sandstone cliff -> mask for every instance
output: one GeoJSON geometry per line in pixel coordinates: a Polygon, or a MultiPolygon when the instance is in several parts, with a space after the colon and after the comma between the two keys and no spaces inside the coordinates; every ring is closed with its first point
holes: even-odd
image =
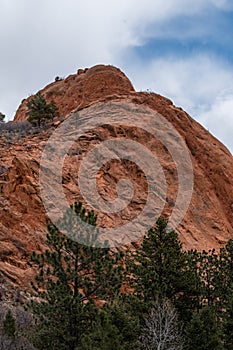
{"type": "MultiPolygon", "coordinates": [[[[59,108],[61,117],[39,132],[29,133],[22,137],[15,131],[14,140],[10,141],[12,134],[5,134],[0,137],[1,152],[0,159],[0,274],[16,285],[26,285],[32,274],[26,263],[32,250],[43,250],[46,232],[46,215],[40,195],[39,176],[40,159],[46,142],[63,120],[76,110],[82,111],[86,107],[100,103],[112,101],[130,103],[156,111],[162,115],[179,132],[187,146],[192,163],[194,176],[194,188],[190,205],[188,210],[177,230],[185,248],[194,248],[201,249],[218,248],[226,242],[229,238],[233,238],[233,158],[229,151],[214,137],[180,108],[174,106],[170,100],[154,93],[136,92],[127,77],[116,67],[100,65],[86,70],[81,70],[65,79],[52,83],[41,90],[47,101],[54,100],[59,108]]],[[[129,137],[146,146],[156,153],[164,172],[167,184],[166,206],[163,213],[168,216],[172,212],[177,194],[177,178],[176,165],[168,151],[161,142],[149,138],[148,134],[139,129],[130,127],[122,129],[118,126],[107,126],[97,127],[97,132],[84,134],[70,150],[66,156],[63,174],[63,185],[65,194],[71,203],[75,200],[83,200],[76,182],[80,161],[96,143],[108,139],[129,137]]],[[[114,160],[100,169],[97,179],[97,186],[102,197],[108,200],[116,197],[116,184],[120,178],[129,177],[133,184],[135,193],[132,202],[125,211],[116,215],[104,215],[100,213],[98,220],[99,225],[107,227],[129,221],[142,210],[146,200],[147,185],[144,177],[132,162],[121,162],[114,160]]],[[[27,119],[27,100],[23,100],[15,116],[14,122],[19,122],[27,119]]]]}

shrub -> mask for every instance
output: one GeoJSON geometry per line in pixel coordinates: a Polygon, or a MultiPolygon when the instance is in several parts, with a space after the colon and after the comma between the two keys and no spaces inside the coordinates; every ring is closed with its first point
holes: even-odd
{"type": "Polygon", "coordinates": [[[4,122],[5,116],[4,114],[0,112],[0,122],[4,122]]]}
{"type": "Polygon", "coordinates": [[[29,115],[27,120],[34,125],[38,126],[40,127],[42,122],[46,121],[47,120],[53,120],[54,117],[59,116],[58,109],[55,102],[53,100],[49,103],[47,103],[43,95],[39,92],[33,97],[29,100],[27,104],[28,110],[28,115],[29,115]]]}

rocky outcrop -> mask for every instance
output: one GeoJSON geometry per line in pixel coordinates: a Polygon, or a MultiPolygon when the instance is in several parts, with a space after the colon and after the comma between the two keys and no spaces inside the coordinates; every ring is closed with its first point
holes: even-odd
{"type": "MultiPolygon", "coordinates": [[[[203,249],[218,248],[226,242],[229,238],[233,238],[233,159],[231,153],[212,135],[180,108],[174,106],[170,100],[154,93],[136,92],[127,78],[120,70],[114,67],[101,65],[85,70],[81,70],[65,79],[50,84],[41,91],[48,101],[54,99],[63,118],[68,117],[74,110],[81,110],[85,107],[103,102],[116,101],[127,102],[156,111],[168,120],[180,134],[188,147],[193,167],[194,177],[194,188],[191,202],[188,210],[177,230],[185,248],[192,248],[203,249]]],[[[33,250],[41,250],[45,249],[46,221],[46,214],[41,200],[39,182],[39,170],[42,152],[49,137],[62,122],[58,118],[54,123],[37,133],[30,133],[22,138],[18,137],[10,144],[6,135],[0,137],[1,154],[0,155],[0,273],[7,280],[16,285],[27,285],[33,273],[27,265],[28,257],[33,250]]],[[[71,202],[82,199],[77,183],[77,176],[80,164],[83,158],[94,145],[109,139],[124,137],[131,138],[144,145],[155,153],[163,169],[167,184],[166,204],[164,210],[164,215],[168,216],[173,209],[177,194],[177,180],[176,165],[168,151],[164,145],[150,137],[142,130],[130,127],[122,129],[118,126],[108,126],[97,127],[96,132],[84,134],[70,149],[65,159],[63,175],[63,186],[67,199],[71,202]]],[[[110,200],[116,197],[116,185],[119,179],[129,177],[134,187],[134,196],[131,204],[122,212],[115,215],[106,215],[99,213],[98,224],[107,227],[129,221],[143,210],[146,200],[147,183],[145,177],[133,163],[116,160],[108,163],[100,169],[97,179],[97,185],[99,192],[104,199],[110,200]]],[[[27,120],[26,100],[24,100],[16,113],[15,122],[27,120]]]]}
{"type": "MultiPolygon", "coordinates": [[[[40,91],[49,103],[53,99],[58,106],[60,115],[65,116],[69,115],[74,110],[83,108],[91,103],[92,103],[111,95],[124,95],[134,91],[134,88],[126,76],[119,69],[112,66],[107,66],[99,65],[92,68],[83,70],[79,69],[77,73],[69,76],[66,78],[52,83],[40,91]]],[[[22,121],[27,119],[27,103],[30,97],[23,100],[16,113],[14,121],[22,121]]]]}

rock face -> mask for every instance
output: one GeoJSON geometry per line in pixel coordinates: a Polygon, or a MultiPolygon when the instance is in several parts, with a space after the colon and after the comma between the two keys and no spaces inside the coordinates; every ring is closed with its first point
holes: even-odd
{"type": "MultiPolygon", "coordinates": [[[[127,94],[134,91],[134,88],[126,76],[116,67],[99,65],[92,68],[83,70],[79,68],[77,74],[71,75],[65,79],[54,82],[42,89],[41,92],[45,97],[48,102],[49,102],[53,99],[56,103],[59,109],[60,114],[65,117],[78,108],[80,109],[86,106],[110,95],[118,94],[121,95],[127,94]]],[[[27,107],[27,103],[28,99],[23,100],[16,113],[14,120],[17,121],[22,121],[26,119],[27,107]]]]}
{"type": "MultiPolygon", "coordinates": [[[[177,230],[185,248],[209,249],[218,248],[233,236],[233,159],[231,153],[215,138],[180,108],[174,106],[170,100],[154,93],[136,92],[127,77],[116,67],[100,65],[86,70],[79,70],[77,74],[51,84],[41,90],[47,101],[55,100],[62,118],[68,117],[74,111],[103,102],[116,102],[129,103],[150,109],[159,113],[178,131],[188,148],[193,167],[194,179],[194,187],[190,206],[177,230]]],[[[40,197],[39,174],[41,157],[46,141],[63,121],[58,119],[38,133],[33,131],[23,136],[19,133],[1,134],[0,139],[1,152],[0,162],[0,274],[13,284],[27,286],[33,272],[27,266],[28,257],[33,250],[43,250],[45,246],[46,224],[46,214],[40,197]]],[[[76,181],[80,165],[84,156],[97,144],[103,141],[121,137],[133,139],[155,152],[164,172],[167,184],[166,204],[163,213],[167,216],[172,212],[177,194],[177,179],[176,166],[166,147],[149,136],[142,130],[130,127],[123,129],[119,126],[104,125],[91,132],[82,135],[79,140],[72,145],[65,159],[63,173],[63,186],[67,199],[72,203],[83,199],[76,181]]],[[[119,180],[128,177],[133,184],[134,192],[132,203],[123,211],[115,215],[106,215],[98,213],[98,224],[105,227],[116,226],[129,221],[141,212],[147,199],[147,184],[144,174],[131,161],[112,160],[101,168],[96,179],[98,191],[104,199],[111,200],[117,197],[116,185],[119,180]]],[[[14,122],[27,120],[27,100],[23,100],[16,114],[14,122]]]]}

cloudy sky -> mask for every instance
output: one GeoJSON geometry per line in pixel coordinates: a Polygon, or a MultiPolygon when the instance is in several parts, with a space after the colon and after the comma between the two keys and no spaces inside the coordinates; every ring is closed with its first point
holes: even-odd
{"type": "Polygon", "coordinates": [[[136,89],[154,91],[172,99],[174,103],[184,109],[216,136],[232,151],[233,143],[233,0],[228,0],[149,0],[39,0],[1,0],[0,43],[0,75],[1,79],[0,92],[0,111],[12,119],[19,104],[22,99],[36,92],[53,80],[58,75],[64,77],[75,72],[78,68],[91,66],[99,63],[112,64],[122,69],[133,83],[136,89]]]}

